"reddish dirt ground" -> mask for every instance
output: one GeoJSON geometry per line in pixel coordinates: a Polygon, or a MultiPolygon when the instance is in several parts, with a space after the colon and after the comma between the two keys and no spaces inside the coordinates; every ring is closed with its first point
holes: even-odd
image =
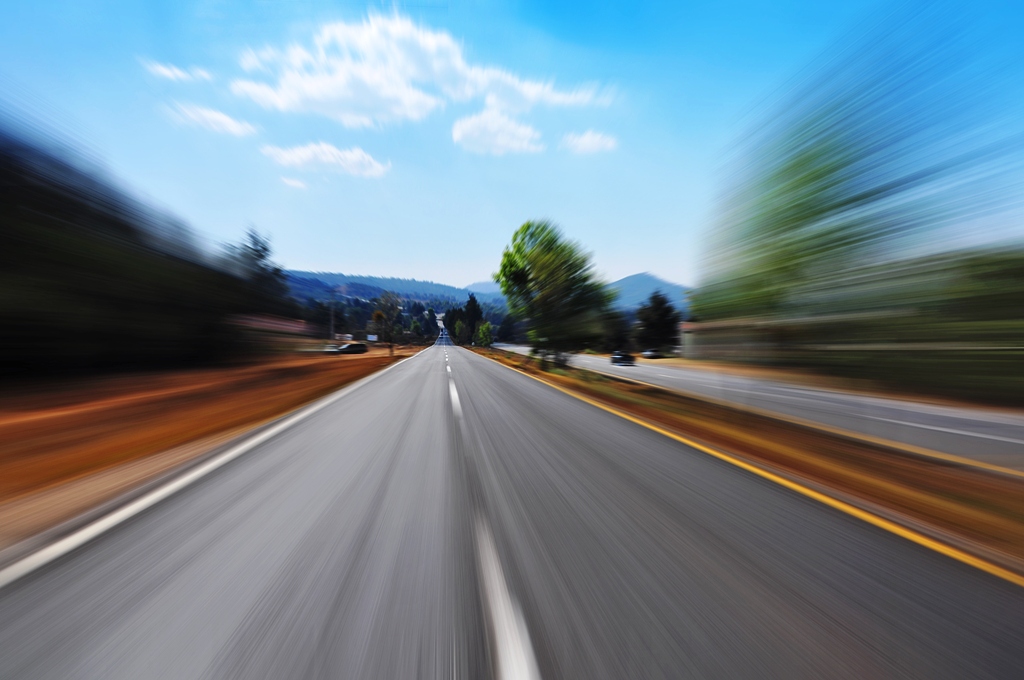
{"type": "Polygon", "coordinates": [[[386,350],[375,349],[365,355],[286,357],[243,366],[142,375],[130,375],[38,385],[0,398],[0,549],[66,519],[206,452],[250,428],[284,414],[414,353],[411,349],[397,349],[392,357],[386,350]]]}

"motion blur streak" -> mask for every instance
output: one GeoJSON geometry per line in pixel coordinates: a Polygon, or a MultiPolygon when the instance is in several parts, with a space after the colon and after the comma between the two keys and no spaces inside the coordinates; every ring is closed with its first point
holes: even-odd
{"type": "Polygon", "coordinates": [[[286,315],[295,310],[280,270],[269,261],[269,243],[252,230],[246,243],[216,254],[205,250],[182,220],[131,197],[70,146],[0,114],[0,288],[0,377],[131,368],[159,368],[217,361],[250,350],[268,329],[253,332],[253,315],[286,315]]]}
{"type": "Polygon", "coordinates": [[[490,677],[496,660],[487,636],[475,521],[486,520],[511,602],[519,603],[541,678],[701,677],[863,677],[1007,678],[1024,663],[1018,632],[1024,628],[1024,590],[872,527],[459,349],[446,349],[464,412],[460,429],[450,408],[443,347],[429,348],[147,512],[0,592],[0,677],[30,678],[246,677],[299,678],[490,677]]]}
{"type": "Polygon", "coordinates": [[[980,50],[985,37],[973,34],[963,12],[944,3],[908,6],[833,52],[834,56],[775,99],[756,126],[739,144],[719,224],[693,309],[701,322],[692,327],[692,356],[799,365],[888,382],[892,386],[978,399],[1019,403],[1024,372],[1020,299],[1024,292],[1024,247],[1019,226],[1024,170],[1024,136],[1013,116],[997,107],[1000,92],[1011,85],[993,56],[980,50]]]}

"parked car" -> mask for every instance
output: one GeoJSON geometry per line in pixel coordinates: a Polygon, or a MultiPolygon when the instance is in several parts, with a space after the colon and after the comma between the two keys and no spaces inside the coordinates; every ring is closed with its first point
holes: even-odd
{"type": "Polygon", "coordinates": [[[358,354],[367,352],[367,345],[363,343],[348,343],[338,348],[337,354],[358,354]]]}
{"type": "Polygon", "coordinates": [[[648,359],[656,359],[664,357],[657,349],[647,349],[642,352],[642,357],[648,359]]]}
{"type": "Polygon", "coordinates": [[[635,365],[635,358],[629,353],[622,351],[616,351],[611,356],[611,361],[612,365],[635,365]]]}

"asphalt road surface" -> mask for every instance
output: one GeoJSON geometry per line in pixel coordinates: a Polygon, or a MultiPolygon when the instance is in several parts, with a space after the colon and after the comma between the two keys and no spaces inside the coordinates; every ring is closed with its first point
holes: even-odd
{"type": "Polygon", "coordinates": [[[185,489],[91,542],[0,590],[0,678],[12,678],[557,678],[1019,678],[1024,664],[1024,589],[916,545],[593,407],[464,350],[439,345],[395,366],[185,489]]]}
{"type": "MultiPolygon", "coordinates": [[[[569,362],[574,366],[639,380],[674,390],[761,409],[859,433],[973,459],[990,464],[1024,471],[1024,416],[992,409],[960,408],[797,385],[769,379],[735,375],[709,370],[660,364],[656,361],[640,363],[634,366],[613,366],[607,357],[574,355],[569,362]]],[[[528,354],[529,347],[502,344],[503,349],[528,354]]]]}

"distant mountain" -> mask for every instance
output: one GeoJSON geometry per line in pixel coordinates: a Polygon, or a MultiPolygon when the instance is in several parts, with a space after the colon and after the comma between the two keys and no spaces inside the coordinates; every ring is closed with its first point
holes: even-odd
{"type": "Polygon", "coordinates": [[[488,295],[501,295],[501,290],[500,285],[492,281],[480,281],[466,286],[466,290],[479,294],[488,295]]]}
{"type": "Polygon", "coordinates": [[[668,297],[672,304],[685,312],[688,307],[686,294],[689,290],[687,287],[669,282],[647,272],[628,276],[608,285],[618,293],[614,305],[621,309],[635,309],[647,301],[652,293],[659,291],[668,297]]]}
{"type": "Polygon", "coordinates": [[[434,299],[449,300],[454,303],[461,304],[465,302],[471,292],[475,293],[480,302],[489,302],[497,304],[504,304],[504,300],[499,291],[491,292],[478,291],[427,281],[387,277],[349,275],[338,273],[286,270],[286,274],[294,296],[300,299],[311,297],[322,298],[329,295],[333,287],[339,295],[350,295],[356,297],[375,297],[384,291],[391,291],[401,296],[425,301],[434,299]]]}
{"type": "MultiPolygon", "coordinates": [[[[478,282],[463,288],[427,281],[387,277],[349,275],[336,273],[287,270],[286,274],[293,296],[302,301],[309,298],[322,299],[329,297],[333,288],[337,295],[371,299],[388,290],[404,297],[425,301],[432,300],[442,300],[456,304],[464,303],[472,291],[480,302],[505,305],[498,284],[487,281],[478,282]]],[[[668,297],[673,304],[683,311],[687,309],[686,293],[689,289],[684,286],[666,281],[649,273],[642,273],[623,278],[608,285],[619,294],[614,303],[619,309],[632,310],[646,302],[652,293],[659,290],[668,297]]]]}

